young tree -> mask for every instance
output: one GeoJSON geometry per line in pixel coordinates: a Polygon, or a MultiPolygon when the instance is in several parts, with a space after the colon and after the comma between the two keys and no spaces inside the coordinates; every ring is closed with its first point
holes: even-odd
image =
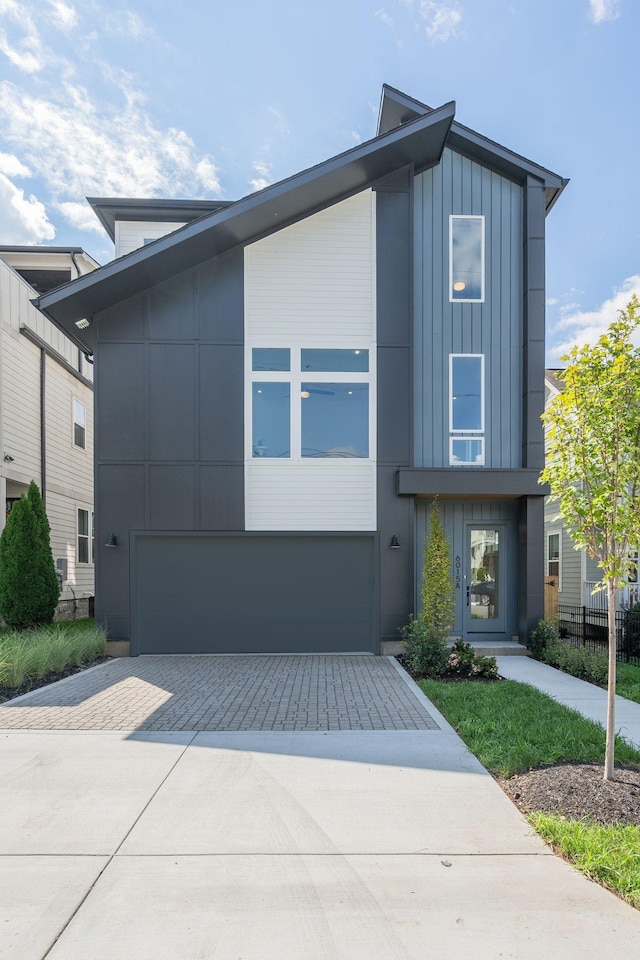
{"type": "Polygon", "coordinates": [[[637,498],[640,494],[640,350],[632,345],[632,335],[640,324],[640,304],[635,294],[627,307],[594,346],[575,347],[563,359],[569,366],[560,374],[565,387],[550,404],[543,417],[547,431],[546,466],[539,481],[551,485],[552,498],[559,501],[560,511],[576,548],[585,550],[598,559],[608,597],[609,664],[607,726],[604,780],[614,779],[616,650],[615,595],[630,571],[629,549],[640,544],[640,510],[637,498]]]}
{"type": "Polygon", "coordinates": [[[421,587],[421,595],[422,607],[419,618],[425,625],[432,627],[441,639],[446,640],[450,634],[453,627],[455,616],[455,586],[452,573],[448,542],[441,522],[438,498],[434,497],[430,523],[430,530],[425,547],[421,587]]]}
{"type": "Polygon", "coordinates": [[[49,541],[49,526],[37,486],[32,484],[35,489],[15,503],[0,537],[0,615],[9,626],[17,628],[52,622],[59,594],[59,588],[49,541]]]}

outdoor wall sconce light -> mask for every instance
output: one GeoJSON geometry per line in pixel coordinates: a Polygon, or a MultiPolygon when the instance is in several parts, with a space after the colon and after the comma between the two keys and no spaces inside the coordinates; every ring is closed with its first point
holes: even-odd
{"type": "Polygon", "coordinates": [[[390,546],[390,549],[398,549],[400,548],[400,544],[396,534],[394,534],[391,538],[389,546],[390,546]]]}
{"type": "Polygon", "coordinates": [[[113,548],[118,547],[118,538],[115,533],[111,533],[106,541],[105,546],[113,548]]]}
{"type": "Polygon", "coordinates": [[[4,461],[7,462],[14,462],[14,457],[9,454],[5,454],[4,457],[4,461]]]}

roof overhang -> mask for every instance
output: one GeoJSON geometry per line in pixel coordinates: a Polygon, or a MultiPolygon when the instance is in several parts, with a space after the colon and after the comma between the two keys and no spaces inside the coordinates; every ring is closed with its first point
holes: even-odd
{"type": "Polygon", "coordinates": [[[526,496],[544,496],[550,493],[550,487],[538,483],[540,471],[526,468],[516,469],[500,469],[465,467],[452,468],[406,468],[398,470],[397,481],[397,491],[399,495],[424,497],[437,495],[444,498],[473,497],[492,499],[508,499],[526,496]]]}
{"type": "Polygon", "coordinates": [[[455,112],[455,103],[451,102],[324,162],[213,212],[152,243],[34,300],[35,305],[84,351],[94,352],[92,324],[81,331],[76,324],[164,280],[238,246],[254,241],[365,189],[384,177],[408,165],[420,170],[439,163],[455,112]]]}
{"type": "MultiPolygon", "coordinates": [[[[451,148],[472,158],[518,182],[523,182],[529,174],[544,182],[546,199],[546,212],[550,210],[569,181],[461,124],[453,120],[447,144],[451,148]]],[[[385,84],[383,88],[378,123],[378,134],[385,133],[418,117],[427,115],[432,111],[429,106],[385,84]]]]}
{"type": "Polygon", "coordinates": [[[229,205],[230,201],[157,199],[157,200],[130,198],[108,198],[86,197],[88,202],[113,242],[115,242],[115,221],[183,222],[187,223],[229,205]]]}

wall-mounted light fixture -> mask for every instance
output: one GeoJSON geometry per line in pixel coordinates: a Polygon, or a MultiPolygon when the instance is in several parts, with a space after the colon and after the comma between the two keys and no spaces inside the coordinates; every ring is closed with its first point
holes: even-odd
{"type": "Polygon", "coordinates": [[[14,462],[14,457],[9,454],[5,454],[4,457],[4,461],[7,462],[14,462]]]}
{"type": "Polygon", "coordinates": [[[400,543],[396,534],[393,534],[391,538],[390,543],[389,545],[390,549],[400,549],[400,543]]]}
{"type": "Polygon", "coordinates": [[[105,546],[112,548],[118,547],[118,538],[115,533],[111,533],[106,541],[105,546]]]}

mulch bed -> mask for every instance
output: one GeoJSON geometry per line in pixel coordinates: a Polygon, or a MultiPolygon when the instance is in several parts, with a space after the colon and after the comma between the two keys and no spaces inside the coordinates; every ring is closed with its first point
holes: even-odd
{"type": "MultiPolygon", "coordinates": [[[[640,826],[640,770],[625,766],[616,766],[614,781],[603,781],[604,764],[576,763],[563,763],[533,770],[507,778],[495,778],[507,795],[524,814],[535,812],[555,813],[567,819],[577,820],[584,819],[604,825],[619,823],[640,826]]],[[[423,678],[412,671],[403,656],[398,655],[397,659],[415,681],[423,678]]],[[[445,676],[443,680],[465,682],[464,678],[452,678],[445,676]]],[[[497,681],[481,678],[473,678],[475,683],[479,679],[489,683],[497,681]]]]}
{"type": "Polygon", "coordinates": [[[59,672],[50,671],[41,678],[27,677],[22,682],[19,687],[14,688],[0,685],[0,704],[4,703],[29,692],[43,687],[69,676],[82,672],[88,668],[107,661],[112,658],[104,656],[90,661],[83,661],[78,665],[70,666],[59,672]]]}
{"type": "Polygon", "coordinates": [[[603,776],[603,764],[564,763],[497,780],[522,813],[538,812],[553,813],[572,820],[586,819],[604,825],[619,823],[640,826],[640,770],[621,765],[615,768],[613,781],[604,781],[603,776]]]}

